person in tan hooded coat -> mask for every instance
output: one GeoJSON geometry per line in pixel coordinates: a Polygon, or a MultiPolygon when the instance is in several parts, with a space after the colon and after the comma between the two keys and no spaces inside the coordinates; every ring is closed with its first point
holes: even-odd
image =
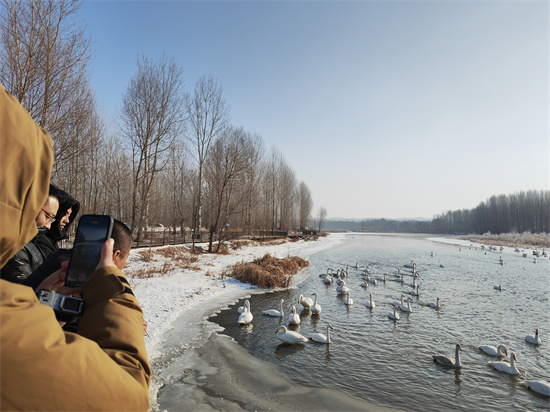
{"type": "MultiPolygon", "coordinates": [[[[143,313],[120,270],[112,262],[113,240],[104,243],[100,264],[83,287],[81,296],[86,303],[78,334],[62,331],[51,308],[38,302],[35,292],[29,287],[0,280],[0,410],[148,410],[151,372],[146,353],[142,327],[143,313]]],[[[37,126],[28,113],[0,83],[0,267],[37,234],[35,218],[46,199],[52,166],[52,141],[49,134],[37,126]]]]}

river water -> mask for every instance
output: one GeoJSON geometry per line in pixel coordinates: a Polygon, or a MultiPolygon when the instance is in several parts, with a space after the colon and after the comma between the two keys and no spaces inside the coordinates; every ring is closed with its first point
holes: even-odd
{"type": "Polygon", "coordinates": [[[330,250],[311,256],[306,278],[294,288],[267,293],[253,294],[249,299],[254,319],[251,326],[244,327],[237,324],[239,302],[208,319],[224,328],[223,333],[233,338],[253,356],[272,364],[293,383],[304,386],[333,388],[376,404],[416,411],[467,410],[494,411],[549,409],[549,400],[528,390],[520,383],[525,379],[550,382],[550,355],[547,349],[550,326],[548,321],[550,281],[550,260],[523,258],[519,253],[506,253],[435,242],[424,236],[350,234],[343,243],[330,250]],[[282,345],[274,332],[280,323],[287,326],[292,304],[302,316],[300,326],[294,329],[306,337],[313,332],[326,333],[327,324],[332,324],[330,345],[311,343],[300,345],[282,345]],[[522,376],[514,376],[494,370],[487,362],[498,360],[485,354],[477,348],[483,344],[504,344],[515,353],[522,376]],[[419,273],[420,296],[411,298],[412,313],[400,313],[401,319],[394,322],[387,317],[393,309],[392,302],[411,294],[413,278],[410,270],[405,268],[413,260],[419,273]],[[318,276],[329,268],[336,270],[347,268],[349,273],[345,279],[355,304],[345,306],[343,297],[336,292],[336,284],[325,285],[318,276]],[[456,343],[461,344],[463,369],[446,368],[432,362],[433,353],[454,356],[456,343]],[[300,294],[309,296],[317,292],[322,311],[319,317],[303,310],[297,301],[300,294]],[[368,264],[372,278],[382,279],[384,273],[388,274],[386,283],[380,281],[366,289],[360,286],[363,280],[362,273],[368,264]],[[262,315],[262,310],[278,308],[281,299],[285,299],[283,320],[262,315]],[[526,335],[532,335],[538,327],[543,344],[534,346],[524,341],[526,335]],[[372,310],[366,307],[370,292],[377,306],[372,310]],[[439,297],[442,309],[436,310],[428,305],[439,297]],[[399,268],[405,274],[403,284],[395,276],[399,268]],[[502,291],[495,290],[494,285],[502,285],[502,291]]]}

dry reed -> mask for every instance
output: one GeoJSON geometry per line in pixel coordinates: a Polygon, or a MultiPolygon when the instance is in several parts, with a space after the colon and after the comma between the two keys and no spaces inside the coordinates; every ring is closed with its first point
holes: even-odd
{"type": "Polygon", "coordinates": [[[271,256],[270,254],[266,254],[264,257],[257,259],[252,262],[243,263],[239,263],[233,266],[229,273],[224,274],[230,276],[240,281],[248,283],[263,288],[286,287],[290,286],[292,281],[292,275],[296,274],[302,268],[309,266],[310,263],[299,257],[288,257],[283,259],[279,259],[271,256]]]}

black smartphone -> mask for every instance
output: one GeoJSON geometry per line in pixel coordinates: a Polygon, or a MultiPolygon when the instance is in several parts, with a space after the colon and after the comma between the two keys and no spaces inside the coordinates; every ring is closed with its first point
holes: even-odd
{"type": "Polygon", "coordinates": [[[113,225],[113,220],[110,216],[104,215],[83,215],[79,220],[73,248],[66,275],[65,285],[69,287],[79,287],[83,286],[87,279],[94,271],[100,259],[101,248],[105,241],[110,238],[113,225]]]}

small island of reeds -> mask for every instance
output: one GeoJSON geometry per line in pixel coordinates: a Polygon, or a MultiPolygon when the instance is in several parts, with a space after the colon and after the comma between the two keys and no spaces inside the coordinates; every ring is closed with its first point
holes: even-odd
{"type": "Polygon", "coordinates": [[[244,262],[236,264],[229,269],[225,274],[238,280],[244,282],[263,288],[289,287],[292,281],[292,276],[302,269],[309,266],[309,262],[297,256],[282,258],[282,259],[274,257],[268,253],[262,257],[251,262],[244,262]]]}

